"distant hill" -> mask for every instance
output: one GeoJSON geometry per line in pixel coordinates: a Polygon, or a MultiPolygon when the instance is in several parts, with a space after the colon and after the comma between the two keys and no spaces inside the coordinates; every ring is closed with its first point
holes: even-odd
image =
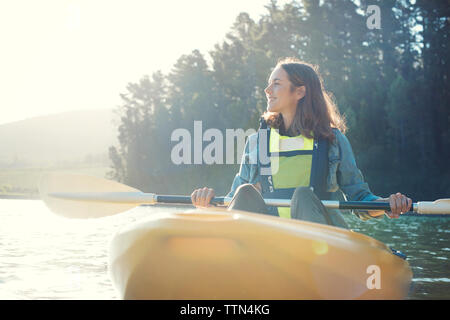
{"type": "Polygon", "coordinates": [[[109,145],[117,145],[117,129],[113,122],[114,116],[113,109],[101,109],[89,111],[76,111],[32,118],[21,121],[0,125],[0,167],[14,167],[42,165],[53,165],[65,162],[77,162],[89,159],[93,161],[107,158],[109,145]]]}

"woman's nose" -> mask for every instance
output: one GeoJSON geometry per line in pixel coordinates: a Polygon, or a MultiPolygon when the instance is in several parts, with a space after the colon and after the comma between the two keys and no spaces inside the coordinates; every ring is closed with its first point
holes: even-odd
{"type": "Polygon", "coordinates": [[[271,85],[267,86],[264,90],[266,94],[270,94],[271,90],[271,86],[269,86],[271,85]]]}

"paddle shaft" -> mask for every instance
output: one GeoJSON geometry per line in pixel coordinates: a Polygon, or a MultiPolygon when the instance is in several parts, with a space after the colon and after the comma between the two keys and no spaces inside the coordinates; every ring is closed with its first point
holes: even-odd
{"type": "MultiPolygon", "coordinates": [[[[383,210],[387,211],[390,210],[390,205],[386,202],[362,201],[333,201],[323,200],[322,202],[324,206],[328,208],[341,209],[373,210],[383,210]]],[[[156,202],[159,203],[184,204],[192,204],[191,198],[187,196],[167,195],[156,195],[156,202]]],[[[266,204],[270,206],[285,207],[289,207],[291,201],[287,199],[264,199],[266,204]]],[[[231,202],[231,198],[223,197],[214,197],[211,201],[212,204],[221,205],[227,205],[231,202]]],[[[412,206],[411,211],[417,211],[417,205],[414,203],[412,206]]]]}
{"type": "MultiPolygon", "coordinates": [[[[189,196],[177,195],[160,195],[138,192],[130,192],[118,193],[112,192],[110,193],[55,193],[49,194],[54,197],[73,200],[78,200],[98,202],[132,203],[138,204],[152,204],[156,203],[175,204],[192,204],[191,197],[189,196]]],[[[326,208],[342,209],[375,210],[390,210],[390,205],[386,202],[362,201],[331,201],[325,200],[321,202],[326,208]]],[[[288,199],[264,199],[266,205],[270,206],[285,207],[289,207],[291,201],[288,199]]],[[[216,205],[229,205],[232,199],[228,197],[214,197],[210,203],[216,205]]],[[[417,210],[417,206],[414,202],[411,211],[416,212],[417,210]]]]}

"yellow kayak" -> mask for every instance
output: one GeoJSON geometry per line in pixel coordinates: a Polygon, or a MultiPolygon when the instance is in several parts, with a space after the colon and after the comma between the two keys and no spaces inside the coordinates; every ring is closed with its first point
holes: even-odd
{"type": "Polygon", "coordinates": [[[412,273],[408,263],[392,253],[386,245],[370,237],[348,230],[319,224],[239,211],[226,211],[216,208],[208,208],[179,213],[158,213],[128,226],[115,235],[110,246],[109,271],[115,287],[123,299],[183,299],[192,300],[203,299],[242,300],[353,299],[402,299],[407,296],[412,278],[412,273]]]}

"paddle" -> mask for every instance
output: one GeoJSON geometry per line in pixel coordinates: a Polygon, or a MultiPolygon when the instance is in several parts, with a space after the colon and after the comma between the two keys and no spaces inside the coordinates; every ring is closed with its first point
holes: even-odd
{"type": "MultiPolygon", "coordinates": [[[[126,211],[142,204],[154,204],[158,203],[175,204],[192,204],[190,196],[166,195],[158,195],[150,193],[144,193],[139,190],[117,182],[87,175],[63,173],[51,173],[42,177],[39,186],[39,191],[42,199],[52,211],[60,215],[71,218],[98,218],[112,215],[126,211]]],[[[391,210],[388,202],[377,202],[369,201],[365,202],[351,201],[342,202],[336,201],[322,201],[325,207],[339,209],[384,210],[391,210]]],[[[433,202],[420,202],[412,204],[412,211],[422,214],[450,214],[450,199],[441,199],[433,202]]],[[[290,200],[280,199],[265,199],[266,204],[270,206],[290,206],[290,200]]],[[[214,197],[210,203],[221,205],[229,205],[231,198],[224,197],[214,197]]]]}

